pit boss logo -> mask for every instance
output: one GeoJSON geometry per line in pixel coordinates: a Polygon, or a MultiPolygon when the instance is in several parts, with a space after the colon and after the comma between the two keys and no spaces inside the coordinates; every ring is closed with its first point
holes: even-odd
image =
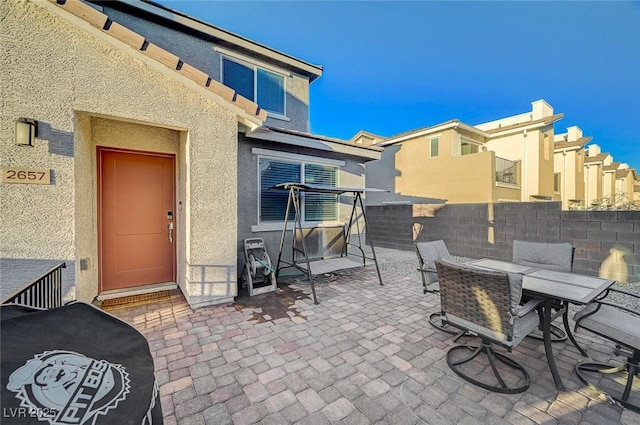
{"type": "Polygon", "coordinates": [[[32,412],[46,412],[46,414],[37,414],[38,420],[49,421],[50,425],[61,424],[72,424],[76,425],[95,424],[97,417],[116,407],[120,401],[125,399],[130,387],[128,374],[122,365],[110,363],[104,360],[96,360],[71,351],[47,351],[35,356],[11,374],[7,389],[16,393],[16,397],[21,401],[21,406],[32,412]]]}

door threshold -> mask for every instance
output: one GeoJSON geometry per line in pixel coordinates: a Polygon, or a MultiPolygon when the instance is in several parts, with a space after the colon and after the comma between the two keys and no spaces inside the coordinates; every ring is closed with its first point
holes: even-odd
{"type": "Polygon", "coordinates": [[[129,288],[125,288],[105,291],[99,294],[96,298],[99,301],[129,296],[139,295],[162,291],[169,290],[173,290],[177,288],[177,284],[174,282],[167,282],[163,283],[153,284],[129,288]]]}

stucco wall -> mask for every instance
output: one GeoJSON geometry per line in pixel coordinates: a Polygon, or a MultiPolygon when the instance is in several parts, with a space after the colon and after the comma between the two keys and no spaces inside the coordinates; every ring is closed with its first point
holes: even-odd
{"type": "MultiPolygon", "coordinates": [[[[216,81],[221,81],[221,54],[215,50],[216,45],[209,41],[189,35],[175,29],[155,23],[110,7],[105,6],[104,11],[111,19],[133,30],[142,35],[149,41],[179,56],[181,60],[194,66],[207,74],[216,81]]],[[[286,114],[290,121],[269,117],[265,124],[273,126],[303,131],[309,131],[309,82],[307,78],[292,72],[287,72],[288,76],[285,77],[286,97],[286,114]]],[[[259,58],[255,58],[255,64],[259,66],[262,62],[259,58]]],[[[212,24],[224,24],[222,23],[212,22],[212,24]]]]}
{"type": "Polygon", "coordinates": [[[460,136],[455,130],[446,130],[440,133],[418,137],[386,147],[382,154],[381,160],[373,161],[367,164],[367,186],[390,190],[389,194],[375,194],[368,200],[368,204],[379,204],[386,201],[421,203],[445,200],[449,203],[472,202],[492,202],[496,197],[519,200],[519,190],[511,188],[496,190],[495,179],[495,156],[493,152],[486,151],[468,155],[460,155],[460,136]],[[436,137],[440,140],[438,157],[430,158],[430,140],[436,137]]]}
{"type": "Polygon", "coordinates": [[[78,298],[89,302],[96,294],[96,256],[95,155],[95,144],[106,143],[134,149],[155,149],[178,153],[178,199],[177,218],[183,223],[176,233],[184,253],[178,263],[178,283],[193,306],[229,301],[236,295],[236,239],[237,117],[208,96],[179,79],[175,80],[163,65],[153,63],[118,42],[103,41],[101,33],[74,17],[64,18],[27,0],[0,3],[2,37],[1,66],[2,117],[0,123],[0,158],[3,166],[38,167],[52,169],[52,184],[47,186],[0,184],[0,204],[2,208],[1,257],[14,258],[72,260],[90,258],[90,270],[81,271],[75,262],[78,298]],[[39,134],[34,148],[21,148],[14,145],[14,121],[20,116],[39,120],[39,134]]]}
{"type": "Polygon", "coordinates": [[[570,150],[568,151],[562,151],[554,153],[554,172],[562,174],[562,180],[560,189],[562,201],[562,208],[566,210],[571,204],[568,200],[582,200],[584,204],[584,193],[585,189],[584,176],[584,155],[581,150],[570,150]]]}
{"type": "Polygon", "coordinates": [[[589,206],[593,201],[602,199],[602,173],[602,166],[598,164],[585,164],[585,174],[584,172],[585,180],[584,182],[585,186],[585,192],[586,206],[589,206]]]}
{"type": "MultiPolygon", "coordinates": [[[[238,190],[240,194],[238,201],[238,241],[237,245],[239,276],[244,266],[244,258],[243,241],[247,238],[263,238],[269,255],[275,266],[278,256],[282,230],[266,231],[252,231],[252,226],[258,225],[258,156],[252,153],[252,148],[258,148],[310,156],[308,161],[313,162],[313,157],[321,157],[345,161],[345,165],[339,169],[338,184],[344,187],[364,187],[365,183],[364,170],[364,165],[355,158],[333,153],[323,152],[294,146],[266,142],[254,139],[249,139],[239,134],[238,155],[238,190]]],[[[339,217],[342,222],[348,223],[353,203],[353,197],[348,195],[340,195],[339,217]]],[[[286,249],[282,257],[287,261],[291,261],[291,239],[287,237],[286,249]]],[[[289,221],[288,228],[292,229],[293,223],[289,221]]]]}

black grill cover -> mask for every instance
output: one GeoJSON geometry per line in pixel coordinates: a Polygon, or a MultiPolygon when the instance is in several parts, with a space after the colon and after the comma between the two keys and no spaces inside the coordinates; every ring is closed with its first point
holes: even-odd
{"type": "Polygon", "coordinates": [[[162,414],[152,358],[147,341],[137,330],[126,323],[88,304],[76,302],[62,307],[48,310],[39,310],[17,305],[0,306],[1,370],[1,424],[58,424],[91,425],[162,424],[162,414]]]}

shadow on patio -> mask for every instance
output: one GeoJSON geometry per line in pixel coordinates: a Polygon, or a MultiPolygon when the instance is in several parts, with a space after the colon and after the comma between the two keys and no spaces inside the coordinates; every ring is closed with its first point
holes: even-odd
{"type": "MultiPolygon", "coordinates": [[[[555,358],[568,391],[557,393],[547,365],[542,342],[527,338],[511,355],[524,365],[531,375],[531,388],[522,394],[508,395],[492,393],[461,380],[447,367],[445,354],[454,344],[451,337],[428,325],[427,316],[438,308],[438,298],[423,294],[418,274],[397,273],[392,267],[382,269],[385,286],[379,287],[374,267],[368,266],[363,270],[349,271],[319,281],[316,287],[320,304],[313,306],[308,282],[292,278],[279,283],[279,292],[238,299],[235,305],[205,308],[192,311],[180,293],[176,291],[169,301],[110,312],[138,328],[148,340],[153,354],[166,424],[350,424],[570,424],[640,424],[640,415],[606,403],[577,379],[573,367],[583,358],[570,343],[554,343],[555,358]]],[[[608,361],[614,348],[584,331],[575,336],[593,358],[608,361]]]]}

